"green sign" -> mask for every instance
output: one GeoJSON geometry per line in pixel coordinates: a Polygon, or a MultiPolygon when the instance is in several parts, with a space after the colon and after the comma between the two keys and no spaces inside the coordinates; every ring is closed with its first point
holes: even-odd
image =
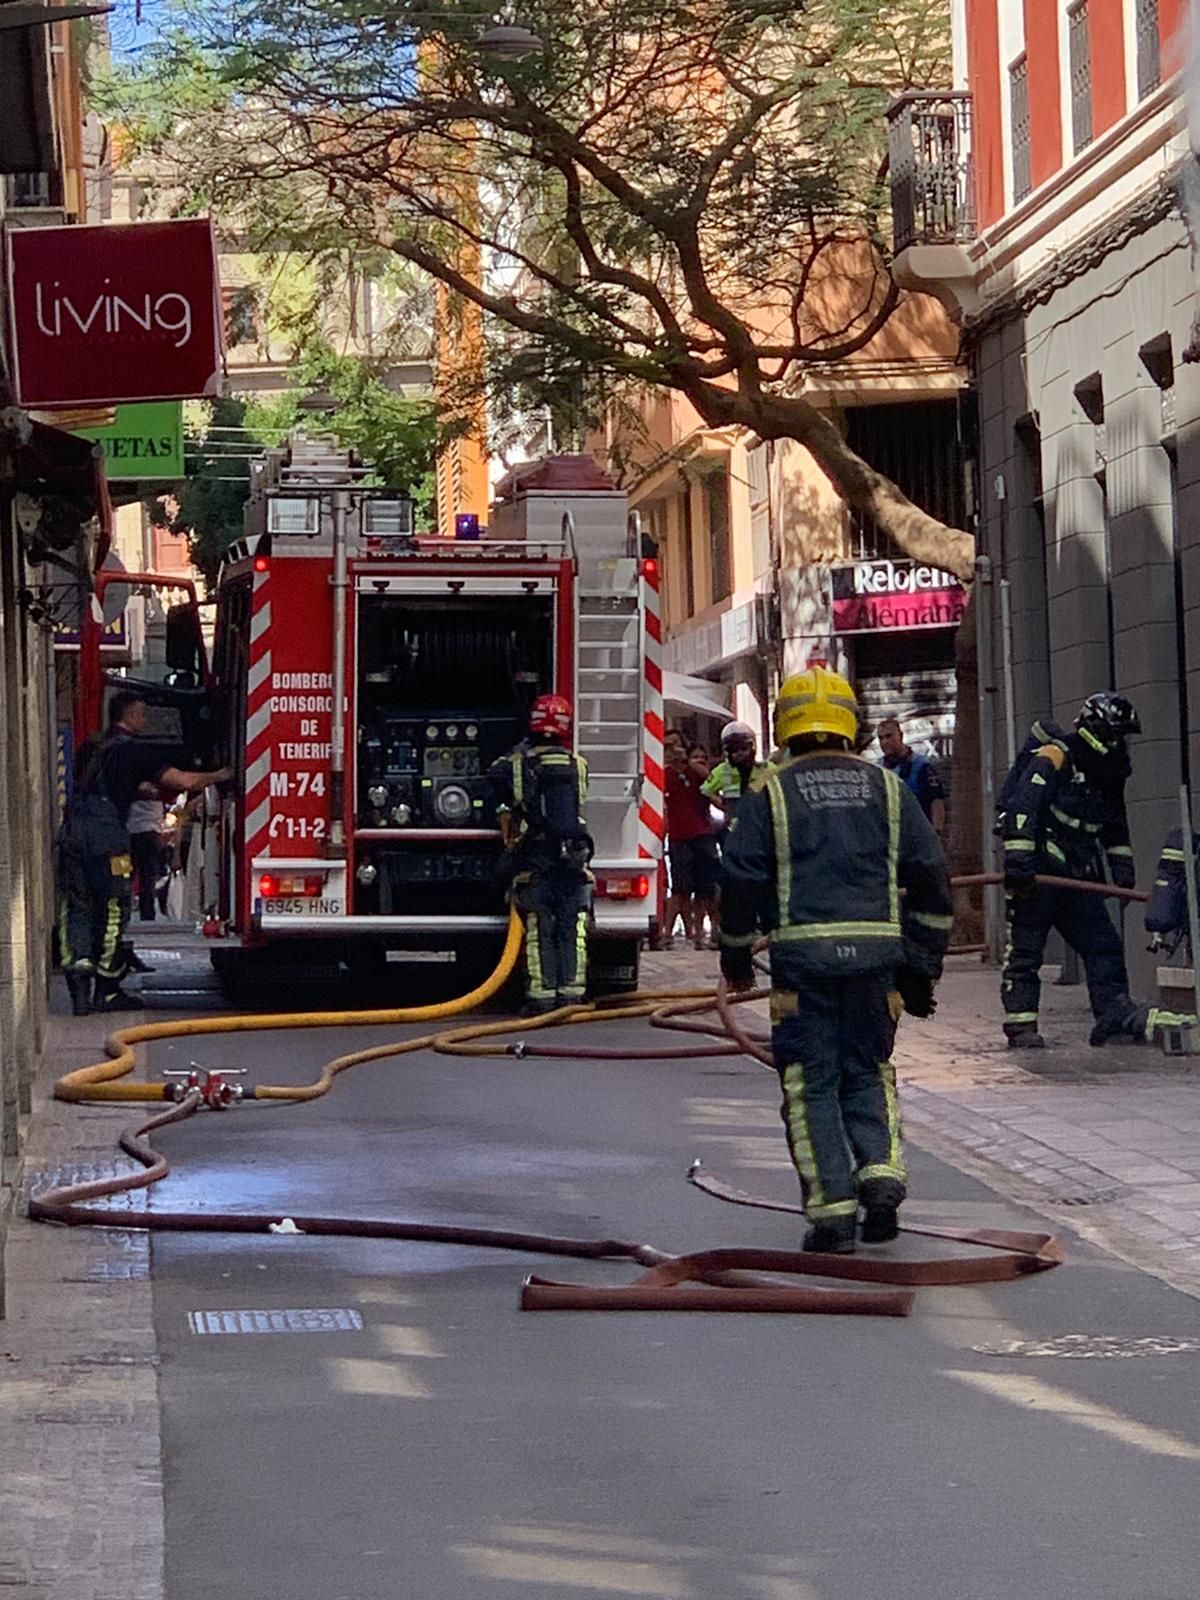
{"type": "Polygon", "coordinates": [[[102,444],[109,481],[152,480],[175,480],[184,476],[182,404],[179,400],[117,404],[115,423],[99,427],[78,427],[71,431],[102,444]]]}

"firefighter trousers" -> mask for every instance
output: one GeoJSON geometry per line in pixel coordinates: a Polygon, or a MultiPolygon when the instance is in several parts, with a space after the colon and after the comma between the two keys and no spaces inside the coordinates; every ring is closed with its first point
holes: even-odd
{"type": "Polygon", "coordinates": [[[558,863],[520,871],[513,882],[513,900],[526,921],[527,1000],[532,1004],[547,1007],[579,1001],[585,994],[587,966],[587,931],[592,899],[592,879],[585,869],[558,863]]]}
{"type": "Polygon", "coordinates": [[[64,967],[96,972],[98,977],[115,985],[124,973],[123,940],[131,909],[132,864],[127,836],[107,817],[84,814],[66,825],[58,843],[60,957],[64,967]]]}
{"type": "Polygon", "coordinates": [[[782,1088],[781,1112],[793,1161],[800,1178],[807,1215],[813,1222],[857,1214],[859,1184],[870,1179],[885,1179],[902,1186],[906,1178],[894,1068],[891,1059],[896,1027],[888,972],[844,978],[808,978],[795,990],[774,989],[771,1000],[772,1042],[782,1088]]]}
{"type": "Polygon", "coordinates": [[[1129,1000],[1129,985],[1123,943],[1103,902],[1089,894],[1039,885],[1033,895],[1026,897],[1007,896],[1008,938],[1001,987],[1006,1028],[1037,1026],[1041,984],[1039,975],[1049,934],[1053,928],[1078,953],[1084,964],[1090,1004],[1097,1019],[1121,1002],[1129,1000]]]}

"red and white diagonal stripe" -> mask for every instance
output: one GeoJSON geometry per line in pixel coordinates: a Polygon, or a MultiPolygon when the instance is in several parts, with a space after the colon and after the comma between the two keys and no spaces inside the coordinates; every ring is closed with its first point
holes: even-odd
{"type": "Polygon", "coordinates": [[[270,815],[269,787],[271,759],[270,708],[272,663],[270,642],[271,616],[270,571],[254,573],[251,608],[245,765],[245,846],[248,861],[267,852],[270,815]]]}
{"type": "Polygon", "coordinates": [[[638,856],[657,860],[662,858],[665,827],[664,809],[662,658],[662,639],[659,586],[657,567],[643,564],[640,587],[643,612],[643,780],[639,819],[638,856]]]}

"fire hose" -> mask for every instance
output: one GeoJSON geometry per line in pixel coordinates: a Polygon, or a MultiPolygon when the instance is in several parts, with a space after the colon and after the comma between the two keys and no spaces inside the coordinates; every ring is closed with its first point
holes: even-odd
{"type": "MultiPolygon", "coordinates": [[[[242,1096],[223,1074],[212,1071],[184,1086],[177,1104],[120,1136],[120,1147],[141,1169],[130,1174],[42,1191],[28,1203],[31,1219],[63,1224],[227,1233],[288,1233],[437,1242],[591,1260],[627,1260],[645,1269],[628,1285],[565,1284],[531,1275],[523,1284],[521,1305],[524,1310],[704,1310],[906,1315],[912,1310],[914,1286],[1000,1282],[1049,1269],[1062,1260],[1061,1248],[1052,1235],[1022,1231],[901,1228],[908,1234],[982,1247],[985,1254],[922,1260],[830,1256],[812,1252],[733,1248],[672,1255],[651,1245],[623,1240],[565,1238],[518,1231],[315,1215],[287,1218],[239,1212],[115,1210],[92,1202],[155,1185],[171,1172],[168,1159],[146,1142],[146,1135],[192,1116],[203,1106],[221,1110],[242,1096]],[[781,1284],[767,1274],[826,1277],[880,1286],[851,1290],[781,1284]]],[[[338,1075],[356,1065],[426,1049],[448,1054],[590,1059],[657,1060],[743,1054],[774,1070],[768,1041],[749,1032],[735,1015],[734,1003],[764,998],[759,991],[731,996],[722,982],[716,992],[674,991],[564,1007],[539,1018],[483,1023],[376,1046],[334,1058],[308,1086],[256,1085],[251,1092],[255,1101],[308,1101],[328,1093],[338,1075]],[[707,1035],[707,1044],[634,1050],[531,1043],[527,1036],[546,1029],[631,1018],[645,1018],[654,1026],[707,1035]],[[523,1036],[515,1044],[496,1043],[517,1031],[523,1036]],[[719,1020],[698,1020],[716,1007],[719,1020]]],[[[222,1017],[138,1026],[117,1031],[107,1042],[108,1059],[68,1074],[55,1085],[55,1097],[71,1101],[164,1101],[168,1085],[118,1082],[134,1069],[136,1044],[164,1038],[285,1029],[440,1021],[478,1007],[499,992],[517,966],[524,932],[514,910],[500,961],[492,975],[470,994],[444,1004],[380,1010],[222,1017]]],[[[764,1200],[725,1184],[696,1165],[688,1179],[706,1192],[734,1204],[802,1214],[803,1207],[764,1200]]],[[[1039,876],[1039,884],[1143,901],[1146,894],[1101,883],[1039,876]]],[[[998,873],[953,879],[956,888],[1001,882],[998,873]]]]}

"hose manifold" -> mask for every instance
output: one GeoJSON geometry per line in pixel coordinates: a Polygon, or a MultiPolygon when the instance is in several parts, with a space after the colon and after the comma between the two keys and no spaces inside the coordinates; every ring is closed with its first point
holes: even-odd
{"type": "Polygon", "coordinates": [[[244,1076],[244,1069],[204,1069],[193,1063],[190,1069],[164,1072],[164,1077],[172,1081],[168,1087],[168,1098],[179,1104],[190,1094],[199,1094],[200,1105],[214,1111],[225,1111],[242,1100],[244,1095],[243,1085],[228,1081],[232,1077],[244,1076]]]}

